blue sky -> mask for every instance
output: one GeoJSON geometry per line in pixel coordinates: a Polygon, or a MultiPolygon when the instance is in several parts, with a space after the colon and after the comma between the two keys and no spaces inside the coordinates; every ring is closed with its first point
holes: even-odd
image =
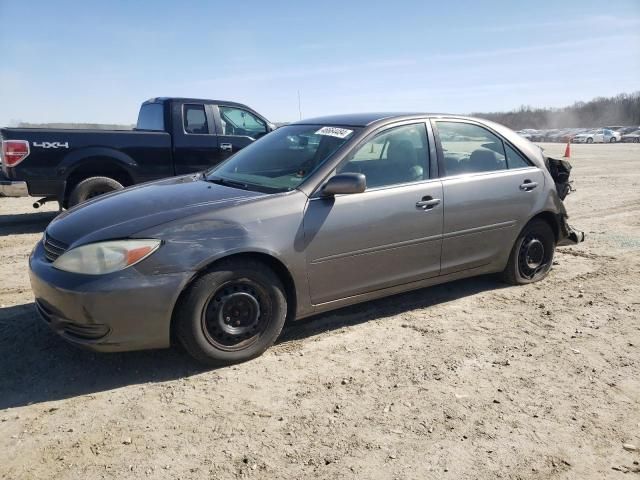
{"type": "Polygon", "coordinates": [[[491,1],[428,2],[423,0],[365,1],[177,1],[54,1],[0,0],[0,126],[22,121],[43,122],[47,121],[135,123],[139,103],[154,96],[186,96],[229,99],[247,103],[275,122],[298,119],[298,94],[300,90],[303,117],[358,111],[444,111],[456,113],[509,110],[524,104],[535,106],[561,106],[580,100],[640,90],[640,1],[491,1]]]}

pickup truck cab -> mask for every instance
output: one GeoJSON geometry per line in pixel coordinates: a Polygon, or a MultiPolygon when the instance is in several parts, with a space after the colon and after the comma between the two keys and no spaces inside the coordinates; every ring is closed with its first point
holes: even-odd
{"type": "Polygon", "coordinates": [[[2,171],[0,175],[0,196],[43,196],[33,207],[50,200],[57,200],[61,207],[68,208],[98,195],[150,180],[202,171],[221,162],[231,155],[274,129],[274,125],[246,105],[234,102],[199,99],[162,97],[150,99],[141,105],[135,130],[88,130],[21,128],[0,128],[2,140],[2,171]]]}

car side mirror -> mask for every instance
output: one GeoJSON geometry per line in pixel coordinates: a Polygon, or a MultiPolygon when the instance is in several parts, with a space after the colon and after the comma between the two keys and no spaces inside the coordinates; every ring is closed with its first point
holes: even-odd
{"type": "Polygon", "coordinates": [[[366,190],[366,178],[364,174],[360,173],[341,173],[332,177],[326,182],[321,191],[323,196],[332,196],[338,194],[350,194],[361,193],[366,190]]]}

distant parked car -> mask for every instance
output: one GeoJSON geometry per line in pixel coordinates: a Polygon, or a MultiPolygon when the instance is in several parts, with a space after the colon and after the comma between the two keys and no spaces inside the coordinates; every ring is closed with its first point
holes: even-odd
{"type": "Polygon", "coordinates": [[[523,129],[516,132],[517,133],[524,138],[529,139],[527,140],[533,141],[534,137],[540,136],[539,135],[540,131],[533,129],[523,129]]]}
{"type": "Polygon", "coordinates": [[[558,129],[548,129],[543,133],[541,142],[542,141],[547,142],[552,142],[553,140],[554,135],[560,132],[560,130],[558,129]]]}
{"type": "Polygon", "coordinates": [[[614,143],[621,140],[621,136],[619,133],[609,129],[604,128],[600,128],[576,135],[572,140],[573,143],[614,143]]]}
{"type": "Polygon", "coordinates": [[[640,143],[640,129],[636,130],[636,131],[622,135],[621,140],[622,142],[629,143],[640,143]]]}
{"type": "Polygon", "coordinates": [[[616,130],[617,131],[623,136],[627,134],[633,133],[638,130],[640,130],[640,126],[627,126],[629,127],[624,127],[620,129],[616,130]]]}
{"type": "Polygon", "coordinates": [[[574,134],[573,129],[562,129],[549,136],[549,141],[556,142],[565,142],[567,141],[574,136],[574,134]]]}

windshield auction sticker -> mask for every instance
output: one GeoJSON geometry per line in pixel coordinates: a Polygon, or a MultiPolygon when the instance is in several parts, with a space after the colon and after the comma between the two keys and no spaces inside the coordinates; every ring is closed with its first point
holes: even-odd
{"type": "Polygon", "coordinates": [[[331,136],[343,139],[349,136],[353,131],[353,130],[335,127],[323,127],[314,133],[320,135],[331,136]]]}

